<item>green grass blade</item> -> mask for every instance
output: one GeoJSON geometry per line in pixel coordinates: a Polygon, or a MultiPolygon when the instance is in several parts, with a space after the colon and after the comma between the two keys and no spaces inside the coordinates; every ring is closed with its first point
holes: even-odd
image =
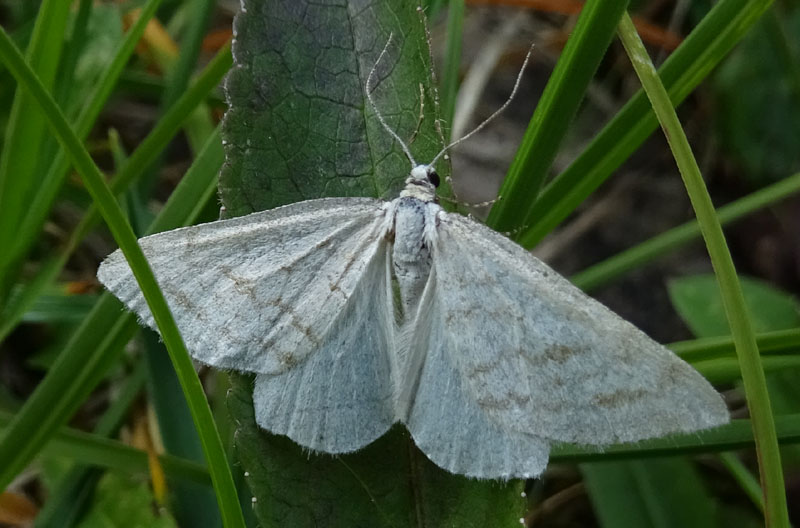
{"type": "MultiPolygon", "coordinates": [[[[701,235],[699,225],[695,219],[665,232],[588,268],[572,276],[572,282],[586,291],[590,291],[631,270],[640,268],[645,264],[696,239],[701,235]]],[[[780,201],[800,191],[800,172],[776,183],[748,195],[718,209],[717,216],[721,225],[726,225],[756,211],[780,201]]]]}
{"type": "MultiPolygon", "coordinates": [[[[644,141],[656,128],[658,124],[644,93],[640,90],[603,129],[581,155],[561,174],[545,186],[532,208],[528,217],[533,220],[516,239],[525,247],[531,248],[560,223],[587,197],[605,181],[644,141]]],[[[677,105],[697,86],[744,35],[771,4],[772,0],[720,0],[681,45],[665,62],[660,71],[660,76],[670,95],[672,102],[677,105]]]]}
{"type": "MultiPolygon", "coordinates": [[[[188,408],[182,399],[180,385],[162,344],[156,334],[145,330],[140,340],[148,374],[148,395],[158,421],[158,427],[165,452],[188,460],[203,461],[203,451],[188,408]]],[[[172,496],[171,511],[181,526],[200,526],[212,528],[221,524],[220,515],[211,489],[198,487],[195,483],[179,482],[171,487],[172,496]]],[[[213,167],[220,167],[224,157],[218,128],[207,142],[197,160],[198,166],[208,163],[213,167]]],[[[183,211],[181,217],[197,217],[204,204],[210,201],[219,208],[216,199],[216,185],[211,185],[203,190],[198,188],[201,199],[185,206],[194,206],[183,211]]],[[[220,430],[224,445],[229,446],[229,438],[220,430]]],[[[199,180],[198,185],[205,184],[199,180]]]]}
{"type": "MultiPolygon", "coordinates": [[[[60,110],[28,66],[5,31],[0,31],[0,56],[21,86],[28,90],[44,113],[62,145],[69,153],[75,166],[128,261],[157,324],[179,378],[201,438],[219,503],[225,526],[245,526],[229,466],[200,382],[166,303],[132,230],[99,170],[70,127],[60,110]]],[[[0,482],[5,487],[9,482],[16,467],[9,465],[13,470],[2,470],[0,482]]]]}
{"type": "Polygon", "coordinates": [[[765,519],[768,527],[788,527],[789,523],[781,462],[774,422],[762,364],[741,288],[723,233],[697,164],[666,89],[662,83],[627,13],[620,23],[620,37],[668,140],[694,209],[720,286],[726,313],[738,354],[747,401],[751,416],[765,500],[765,519]]]}
{"type": "MultiPolygon", "coordinates": [[[[179,45],[179,52],[175,58],[171,54],[162,56],[157,54],[155,60],[159,67],[166,72],[165,87],[160,103],[162,111],[170,109],[186,90],[200,54],[201,46],[215,2],[211,0],[188,0],[178,9],[172,19],[182,18],[182,35],[179,45]]],[[[204,104],[199,104],[189,117],[184,128],[187,139],[194,153],[199,149],[207,136],[213,129],[209,113],[204,104]]],[[[149,196],[158,179],[159,169],[163,161],[163,155],[149,166],[143,178],[138,182],[137,191],[141,197],[149,196]]]]}
{"type": "Polygon", "coordinates": [[[752,475],[750,471],[735,454],[727,452],[719,454],[720,459],[726,468],[753,503],[759,510],[763,512],[764,508],[763,498],[761,488],[757,479],[752,475]]]}
{"type": "MultiPolygon", "coordinates": [[[[13,244],[8,252],[0,253],[0,282],[13,280],[9,274],[22,260],[36,240],[37,236],[50,212],[57,195],[67,174],[69,162],[65,152],[59,151],[26,208],[24,217],[18,225],[13,244]]],[[[114,58],[92,93],[87,96],[86,104],[75,121],[76,132],[83,141],[87,137],[99,114],[109,97],[146,27],[162,0],[149,0],[143,8],[137,20],[129,30],[116,52],[114,58]]]]}
{"type": "MultiPolygon", "coordinates": [[[[46,115],[49,123],[72,160],[126,258],[149,306],[172,360],[201,439],[218,499],[225,526],[245,526],[229,466],[199,379],[164,298],[132,230],[99,170],[72,130],[58,107],[30,69],[6,33],[2,31],[0,35],[0,56],[17,79],[19,84],[29,91],[46,115]]],[[[7,485],[12,475],[4,470],[2,484],[7,485]]]]}
{"type": "MultiPolygon", "coordinates": [[[[699,361],[729,356],[735,357],[735,345],[731,336],[703,338],[687,341],[678,342],[670,344],[669,348],[688,361],[699,361]]],[[[778,354],[800,350],[800,329],[785,330],[763,333],[756,336],[758,348],[762,355],[769,354],[778,354]]]]}
{"type": "MultiPolygon", "coordinates": [[[[752,447],[754,443],[752,421],[743,419],[734,421],[721,427],[689,434],[642,441],[632,444],[619,444],[606,447],[602,451],[595,448],[584,448],[565,444],[554,446],[550,456],[550,462],[579,463],[600,461],[627,460],[641,458],[658,457],[728,451],[752,447]]],[[[800,414],[777,416],[775,421],[781,444],[795,444],[800,442],[800,414]]]]}
{"type": "Polygon", "coordinates": [[[447,39],[441,85],[442,111],[442,118],[445,137],[450,138],[458,91],[463,33],[463,23],[465,6],[463,0],[450,0],[448,4],[447,39]]]}
{"type": "MultiPolygon", "coordinates": [[[[72,525],[84,510],[102,473],[98,468],[88,468],[78,464],[60,478],[52,488],[48,490],[48,498],[36,517],[35,528],[54,528],[72,525]]],[[[140,362],[138,366],[127,378],[106,412],[101,417],[94,429],[94,434],[104,437],[110,437],[121,427],[128,412],[144,385],[145,373],[144,365],[140,362]]]]}
{"type": "MultiPolygon", "coordinates": [[[[112,184],[112,190],[117,194],[120,189],[128,187],[137,178],[142,175],[148,166],[157,158],[191,113],[219,83],[232,64],[229,46],[224,46],[206,67],[189,89],[185,92],[163,117],[127,160],[112,184]]],[[[97,116],[93,108],[91,121],[87,119],[87,128],[97,116]]],[[[87,214],[97,217],[97,210],[94,206],[87,214]]],[[[41,221],[37,221],[33,229],[38,230],[44,220],[42,217],[41,221]]],[[[46,203],[49,208],[55,195],[46,198],[46,203]]],[[[153,10],[157,6],[157,2],[153,0],[153,10]]]]}
{"type": "MultiPolygon", "coordinates": [[[[742,378],[738,360],[735,358],[722,358],[712,360],[693,362],[693,367],[709,381],[714,384],[728,384],[737,382],[742,378]]],[[[781,355],[779,356],[769,356],[761,359],[762,367],[765,372],[777,373],[784,372],[788,369],[800,367],[800,356],[796,355],[781,355]]]]}
{"type": "Polygon", "coordinates": [[[190,18],[180,43],[180,51],[177,60],[167,77],[167,84],[163,97],[164,107],[169,108],[179,97],[187,87],[201,49],[201,45],[206,32],[209,20],[216,3],[212,0],[191,0],[184,7],[190,18]]]}
{"type": "MultiPolygon", "coordinates": [[[[40,179],[35,173],[36,164],[40,161],[39,152],[46,132],[45,118],[27,91],[18,85],[5,133],[5,140],[0,158],[0,227],[0,248],[11,248],[18,232],[11,226],[18,226],[23,217],[32,192],[40,179]]],[[[34,71],[39,75],[45,91],[50,89],[55,78],[63,45],[62,41],[71,2],[63,0],[44,0],[41,4],[27,52],[26,57],[34,71]]],[[[0,305],[10,285],[0,280],[0,305]]]]}
{"type": "MultiPolygon", "coordinates": [[[[111,184],[111,190],[118,195],[141,175],[174,135],[191,112],[220,81],[230,67],[231,59],[229,46],[225,46],[217,54],[194,83],[154,128],[127,161],[111,184]]],[[[18,297],[12,305],[3,308],[4,319],[0,324],[0,340],[4,339],[21,319],[25,311],[35,300],[44,287],[52,282],[65,264],[69,256],[100,218],[97,207],[93,204],[85,215],[55,259],[47,261],[42,267],[34,280],[25,286],[23,294],[18,297]]],[[[199,206],[198,202],[191,201],[192,206],[199,206]]],[[[47,214],[41,217],[42,223],[47,214]]]]}
{"type": "MultiPolygon", "coordinates": [[[[71,338],[45,378],[27,400],[22,410],[15,416],[13,426],[4,435],[0,444],[0,461],[16,464],[16,468],[6,470],[13,473],[25,466],[78,408],[117,360],[125,345],[139,329],[135,319],[111,294],[105,293],[71,338]],[[97,332],[98,328],[106,329],[104,333],[97,332]]],[[[195,220],[191,215],[197,211],[197,203],[216,191],[216,176],[223,158],[218,129],[215,135],[184,177],[148,231],[152,233],[187,225],[195,220]]],[[[0,470],[6,469],[6,464],[2,464],[0,470]]]]}
{"type": "Polygon", "coordinates": [[[499,193],[500,200],[493,206],[486,223],[502,232],[515,230],[531,220],[530,211],[546,177],[559,147],[614,34],[617,23],[629,3],[624,0],[588,0],[584,7],[540,99],[520,146],[499,193]]]}
{"type": "MultiPolygon", "coordinates": [[[[57,430],[43,451],[43,455],[64,458],[89,466],[101,467],[144,475],[148,474],[149,469],[146,452],[123,443],[106,437],[69,428],[63,428],[57,430]]],[[[169,455],[161,455],[159,459],[168,476],[208,485],[211,481],[207,468],[195,462],[169,455]]],[[[13,415],[0,410],[0,431],[7,431],[15,419],[13,415]]]]}
{"type": "Polygon", "coordinates": [[[65,109],[70,86],[74,80],[79,57],[84,51],[87,38],[87,33],[93,2],[92,0],[79,0],[77,10],[69,39],[65,44],[65,51],[61,61],[58,78],[52,95],[61,107],[65,109]]]}
{"type": "MultiPolygon", "coordinates": [[[[754,442],[750,420],[734,420],[731,424],[694,434],[644,441],[638,443],[609,446],[602,451],[593,448],[585,449],[571,445],[556,446],[551,455],[551,461],[557,463],[576,463],[619,460],[629,460],[647,457],[667,457],[679,454],[696,454],[727,451],[752,447],[754,442]]],[[[63,427],[55,433],[42,453],[48,456],[59,456],[83,464],[119,470],[132,473],[148,474],[147,454],[143,451],[114,440],[94,434],[63,427]]],[[[208,471],[200,464],[170,455],[162,455],[160,458],[169,477],[186,479],[194,482],[210,484],[208,471]]],[[[800,414],[777,416],[776,425],[781,444],[787,445],[800,443],[800,414]]],[[[14,418],[11,414],[0,411],[0,431],[7,429],[14,418]]]]}

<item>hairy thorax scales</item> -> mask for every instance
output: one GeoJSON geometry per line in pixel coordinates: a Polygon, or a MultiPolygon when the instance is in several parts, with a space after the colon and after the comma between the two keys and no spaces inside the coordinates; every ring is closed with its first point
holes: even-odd
{"type": "Polygon", "coordinates": [[[436,220],[438,205],[411,197],[404,197],[396,200],[395,219],[395,234],[393,252],[393,271],[399,286],[404,320],[408,321],[413,315],[422,296],[431,268],[431,242],[429,233],[435,230],[433,224],[436,220]]]}

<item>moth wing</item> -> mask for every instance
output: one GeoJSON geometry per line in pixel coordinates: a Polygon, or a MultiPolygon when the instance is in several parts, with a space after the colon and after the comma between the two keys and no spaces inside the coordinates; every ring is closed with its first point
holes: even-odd
{"type": "Polygon", "coordinates": [[[442,300],[432,294],[438,290],[435,268],[431,274],[416,318],[409,333],[408,350],[401,356],[410,357],[417,352],[425,355],[420,372],[409,377],[407,381],[417,384],[407,411],[403,411],[405,423],[420,450],[437,465],[451,472],[477,478],[531,478],[539,476],[545,470],[549,454],[549,444],[545,439],[523,431],[505,428],[481,409],[459,370],[445,335],[442,300]]]}
{"type": "MultiPolygon", "coordinates": [[[[139,243],[151,266],[189,351],[195,359],[212,366],[265,374],[282,373],[301,362],[326,339],[372,261],[381,258],[383,214],[381,201],[363,198],[337,198],[306,201],[241,217],[178,229],[141,238],[139,243]]],[[[103,262],[98,271],[99,280],[148,326],[157,329],[151,313],[123,254],[118,249],[103,262]]]]}
{"type": "Polygon", "coordinates": [[[348,302],[315,352],[302,364],[279,374],[261,374],[257,376],[253,395],[257,422],[262,427],[274,433],[286,435],[299,444],[314,450],[335,453],[351,452],[365,446],[386,432],[394,421],[392,366],[394,336],[392,298],[388,244],[381,240],[381,248],[369,263],[348,302]]]}
{"type": "Polygon", "coordinates": [[[483,225],[456,214],[440,213],[433,258],[437,279],[435,296],[440,303],[433,326],[443,328],[439,346],[449,355],[473,400],[491,419],[505,429],[529,433],[552,440],[597,445],[626,442],[708,428],[729,422],[729,414],[721,397],[702,376],[673,353],[587,295],[515,243],[483,225]]]}

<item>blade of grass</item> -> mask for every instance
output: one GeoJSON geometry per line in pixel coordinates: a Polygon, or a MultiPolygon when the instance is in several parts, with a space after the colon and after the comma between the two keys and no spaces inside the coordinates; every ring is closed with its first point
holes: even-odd
{"type": "MultiPolygon", "coordinates": [[[[69,163],[66,153],[60,150],[53,161],[31,200],[26,206],[24,218],[19,222],[12,245],[8,252],[0,252],[0,283],[11,284],[15,270],[37,239],[37,235],[49,214],[55,199],[67,174],[69,163]]],[[[112,91],[146,27],[162,0],[148,0],[135,24],[130,28],[124,40],[117,50],[111,63],[91,94],[86,97],[87,103],[75,121],[76,131],[81,140],[85,140],[112,91]]]]}
{"type": "MultiPolygon", "coordinates": [[[[550,461],[557,463],[575,463],[632,459],[728,451],[752,447],[754,443],[751,420],[734,420],[724,426],[691,434],[641,441],[635,444],[624,444],[609,446],[602,450],[581,448],[573,445],[555,445],[550,454],[550,461]]],[[[776,416],[776,425],[782,444],[795,444],[800,442],[800,414],[776,416]]]]}
{"type": "MultiPolygon", "coordinates": [[[[180,43],[180,52],[173,66],[170,70],[162,100],[162,106],[169,109],[186,89],[199,59],[207,29],[216,4],[215,0],[193,0],[181,7],[187,20],[180,43]]],[[[210,111],[204,103],[199,105],[188,121],[187,125],[184,129],[191,149],[195,152],[201,147],[207,136],[213,128],[210,111]]]]}
{"type": "MultiPolygon", "coordinates": [[[[583,153],[563,172],[546,185],[534,203],[525,205],[533,222],[525,226],[516,240],[525,247],[531,248],[560,223],[587,197],[605,181],[644,141],[657,127],[658,123],[643,91],[636,94],[596,137],[583,153]]],[[[697,86],[744,35],[771,4],[773,0],[720,0],[660,68],[661,80],[667,88],[673,103],[677,105],[697,86]]]]}
{"type": "MultiPolygon", "coordinates": [[[[103,472],[97,468],[89,468],[79,465],[70,469],[48,492],[48,498],[36,517],[35,528],[54,528],[72,525],[85,509],[103,472]]],[[[104,437],[111,437],[121,426],[131,406],[143,388],[146,374],[144,364],[140,362],[132,373],[127,377],[122,388],[118,393],[106,412],[102,415],[92,433],[104,437]]]]}
{"type": "MultiPolygon", "coordinates": [[[[170,108],[186,90],[200,53],[202,41],[215,4],[214,0],[190,0],[182,5],[172,19],[185,16],[188,20],[184,22],[183,35],[175,55],[159,53],[155,55],[155,60],[159,68],[166,72],[166,84],[160,106],[163,112],[170,108]]],[[[208,110],[204,104],[200,104],[188,118],[185,134],[194,153],[200,148],[213,128],[208,110]]],[[[164,160],[162,155],[147,168],[137,187],[137,191],[142,198],[150,195],[159,175],[159,168],[164,160]]]]}
{"type": "MultiPolygon", "coordinates": [[[[138,474],[147,475],[149,470],[146,452],[123,443],[99,435],[65,427],[57,430],[43,451],[43,455],[69,459],[88,466],[103,467],[138,474]]],[[[201,464],[170,455],[160,455],[159,459],[166,472],[170,477],[184,479],[207,485],[211,483],[209,472],[206,467],[201,464]]],[[[16,416],[0,410],[0,431],[8,430],[16,416]]]]}
{"type": "Polygon", "coordinates": [[[534,199],[538,195],[559,147],[614,34],[617,23],[629,2],[624,0],[589,0],[585,4],[582,11],[541,97],[499,194],[500,199],[492,208],[486,223],[501,232],[511,231],[531,221],[530,210],[534,199]]]}
{"type": "Polygon", "coordinates": [[[79,58],[84,50],[87,39],[87,32],[93,3],[92,0],[79,0],[77,10],[69,39],[65,44],[65,53],[61,60],[58,79],[54,87],[53,96],[60,106],[65,107],[71,84],[72,84],[79,58]]]}
{"type": "MultiPolygon", "coordinates": [[[[703,338],[687,341],[673,343],[667,346],[684,359],[688,361],[698,361],[728,356],[735,356],[735,345],[732,337],[728,336],[719,337],[703,338]]],[[[800,329],[791,329],[758,334],[756,338],[759,351],[763,355],[771,353],[776,354],[800,349],[800,329]]]]}
{"type": "MultiPolygon", "coordinates": [[[[734,358],[720,358],[716,359],[692,362],[692,366],[706,378],[711,384],[726,384],[737,382],[742,377],[738,359],[734,358]]],[[[800,367],[800,355],[776,355],[772,356],[766,356],[761,359],[762,367],[765,372],[778,373],[787,369],[791,369],[800,367]]]]}
{"type": "MultiPolygon", "coordinates": [[[[232,477],[215,424],[201,385],[164,298],[131,229],[99,170],[72,130],[58,107],[38,80],[4,30],[0,30],[0,57],[17,80],[20,86],[29,91],[47,118],[50,125],[72,160],[128,261],[152,313],[172,359],[201,438],[219,503],[225,526],[245,526],[232,477]]],[[[1,475],[0,484],[4,487],[9,483],[13,471],[20,468],[6,466],[1,475]]]]}
{"type": "MultiPolygon", "coordinates": [[[[742,419],[718,428],[698,433],[644,441],[635,444],[613,445],[602,450],[581,448],[573,445],[558,445],[551,452],[551,461],[557,463],[577,463],[597,461],[626,460],[642,458],[730,451],[752,447],[754,443],[751,421],[742,419]]],[[[147,453],[115,440],[69,428],[63,428],[58,430],[44,450],[45,455],[66,458],[87,465],[110,468],[132,473],[148,474],[147,453]]],[[[208,484],[210,479],[206,468],[194,462],[170,455],[161,455],[160,459],[168,476],[208,484]]],[[[778,436],[782,445],[800,443],[800,413],[775,417],[778,436]]],[[[0,431],[7,429],[15,417],[0,410],[0,431]]]]}
{"type": "Polygon", "coordinates": [[[764,506],[762,492],[758,481],[735,454],[726,452],[720,454],[720,459],[741,488],[760,511],[764,512],[764,506]]]}
{"type": "Polygon", "coordinates": [[[463,22],[465,6],[464,0],[452,0],[448,3],[447,24],[447,39],[441,87],[442,97],[442,118],[445,137],[449,139],[453,121],[459,82],[459,78],[463,32],[463,22]]]}
{"type": "MultiPolygon", "coordinates": [[[[104,293],[88,317],[74,333],[43,381],[38,386],[15,419],[14,427],[7,432],[0,443],[0,468],[13,464],[20,469],[29,462],[61,425],[67,421],[117,360],[125,345],[139,329],[134,316],[124,310],[122,306],[112,295],[104,293]],[[97,333],[97,328],[107,329],[105,333],[97,333]]],[[[201,206],[216,190],[216,177],[224,157],[218,128],[175,190],[148,232],[152,233],[187,225],[193,222],[201,210],[201,206]]]]}
{"type": "Polygon", "coordinates": [[[214,0],[192,0],[183,8],[188,12],[190,19],[187,24],[180,46],[180,52],[176,61],[169,73],[163,99],[165,109],[173,105],[186,88],[198,58],[209,21],[215,5],[214,0]]]}
{"type": "Polygon", "coordinates": [[[751,416],[765,502],[765,520],[768,527],[789,527],[783,475],[773,417],[763,369],[756,342],[735,268],[720,225],[697,164],[666,89],[661,82],[629,16],[625,14],[620,22],[619,35],[667,138],[696,214],[721,291],[726,313],[738,355],[747,401],[751,416]]]}
{"type": "MultiPolygon", "coordinates": [[[[115,194],[119,194],[138,178],[177,132],[186,118],[191,112],[220,81],[230,67],[231,63],[230,47],[227,45],[221,49],[190,88],[164,116],[129,158],[111,184],[111,189],[115,194]]],[[[43,289],[55,279],[68,258],[82,240],[100,219],[97,206],[92,205],[82,219],[57,257],[46,262],[40,269],[36,277],[24,287],[23,293],[16,298],[14,303],[3,310],[4,317],[0,326],[0,342],[8,335],[43,289]]],[[[37,231],[47,214],[41,216],[37,231]]]]}
{"type": "MultiPolygon", "coordinates": [[[[0,30],[0,57],[17,80],[20,86],[29,91],[47,118],[49,124],[68,153],[130,265],[154,318],[172,360],[201,439],[225,526],[245,526],[230,468],[207,401],[202,386],[161,291],[132,230],[98,168],[71,129],[64,116],[5,32],[0,30]]],[[[9,484],[11,476],[9,471],[3,471],[2,488],[9,484]]]]}
{"type": "MultiPolygon", "coordinates": [[[[232,61],[229,44],[221,48],[192,85],[165,114],[153,129],[132,154],[119,172],[112,186],[114,192],[119,194],[119,189],[128,187],[137,177],[141,176],[148,166],[157,158],[191,113],[218,84],[230,68],[232,61]]],[[[55,194],[44,197],[38,210],[45,211],[51,207],[55,194]]],[[[46,213],[30,223],[31,232],[38,231],[46,217],[46,213]]],[[[95,205],[86,214],[98,218],[95,205]]],[[[97,114],[86,120],[87,131],[97,114]]],[[[101,108],[96,108],[98,114],[101,108]]]]}
{"type": "MultiPolygon", "coordinates": [[[[699,225],[695,219],[665,232],[588,268],[572,276],[570,281],[586,291],[590,291],[633,269],[638,269],[643,265],[698,238],[701,234],[699,225]]],[[[720,223],[726,225],[800,191],[800,172],[778,182],[748,195],[718,209],[716,213],[720,223]]]]}
{"type": "MultiPolygon", "coordinates": [[[[35,168],[40,159],[39,152],[45,133],[45,118],[27,91],[18,86],[14,99],[5,132],[5,140],[0,157],[0,227],[0,248],[11,248],[17,233],[13,226],[19,225],[32,193],[40,178],[35,173],[35,168]]],[[[67,21],[70,2],[62,0],[44,0],[40,6],[32,36],[27,49],[26,58],[35,72],[39,75],[45,91],[49,91],[54,82],[63,46],[62,40],[67,21]]],[[[0,283],[0,306],[4,303],[10,285],[0,283]]]]}

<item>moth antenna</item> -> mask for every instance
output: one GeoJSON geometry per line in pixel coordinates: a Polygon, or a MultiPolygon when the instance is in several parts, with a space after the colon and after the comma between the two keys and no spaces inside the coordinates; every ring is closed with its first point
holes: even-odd
{"type": "Polygon", "coordinates": [[[532,44],[519,71],[511,93],[509,97],[503,105],[470,132],[449,144],[437,154],[429,164],[432,167],[438,159],[450,149],[471,137],[483,128],[496,117],[506,109],[515,96],[521,81],[522,76],[530,58],[534,45],[532,44]]]}
{"type": "Polygon", "coordinates": [[[413,168],[418,166],[412,155],[409,149],[399,136],[388,124],[380,112],[372,96],[372,80],[379,64],[386,53],[392,41],[393,34],[391,33],[382,51],[369,73],[366,83],[365,89],[367,98],[375,113],[379,121],[384,128],[400,145],[410,162],[413,168]]]}

